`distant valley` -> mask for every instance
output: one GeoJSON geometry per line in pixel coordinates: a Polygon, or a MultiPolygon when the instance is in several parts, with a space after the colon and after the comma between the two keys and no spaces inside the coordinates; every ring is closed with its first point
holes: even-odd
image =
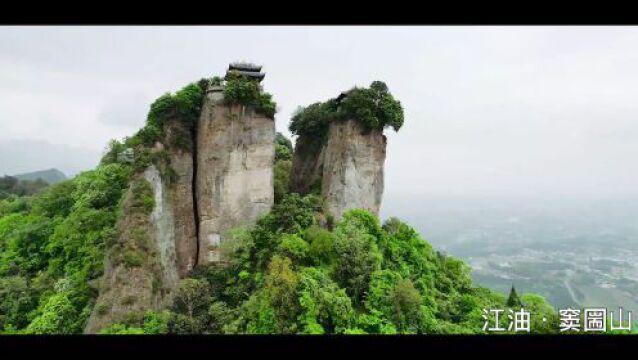
{"type": "Polygon", "coordinates": [[[389,196],[382,212],[394,214],[416,225],[424,238],[436,248],[467,261],[473,269],[473,279],[481,285],[505,294],[513,283],[520,293],[533,292],[545,296],[556,308],[598,306],[614,309],[620,306],[634,311],[638,310],[638,265],[638,202],[634,199],[502,199],[418,198],[411,201],[389,196]]]}

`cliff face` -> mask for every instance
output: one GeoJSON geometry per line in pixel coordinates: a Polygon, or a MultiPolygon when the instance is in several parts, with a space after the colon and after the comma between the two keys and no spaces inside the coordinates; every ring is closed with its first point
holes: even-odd
{"type": "Polygon", "coordinates": [[[367,209],[378,215],[381,204],[384,185],[384,174],[383,169],[386,153],[386,139],[381,130],[366,130],[359,122],[352,120],[340,122],[334,122],[330,125],[324,158],[324,163],[322,187],[322,195],[325,200],[326,210],[338,219],[347,209],[360,208],[367,209]]]}
{"type": "Polygon", "coordinates": [[[304,194],[312,191],[315,186],[320,182],[325,209],[338,220],[347,209],[363,208],[378,214],[381,204],[384,185],[384,177],[383,168],[386,152],[386,139],[381,130],[367,130],[356,120],[331,121],[326,138],[321,144],[319,139],[312,139],[302,136],[297,140],[293,162],[293,172],[291,180],[291,190],[304,194]]]}
{"type": "Polygon", "coordinates": [[[196,219],[194,215],[193,180],[194,165],[193,158],[194,145],[190,126],[174,118],[165,128],[165,137],[149,151],[155,157],[160,159],[161,168],[151,165],[133,178],[123,208],[123,215],[120,219],[117,227],[118,235],[117,243],[112,252],[107,258],[100,294],[85,330],[89,333],[94,333],[115,322],[131,321],[133,317],[138,316],[147,310],[160,309],[170,302],[170,296],[181,278],[196,265],[197,253],[196,219]],[[135,208],[136,189],[132,184],[143,180],[148,184],[153,200],[153,207],[149,214],[143,214],[135,208]],[[140,257],[142,261],[136,260],[135,256],[140,257]]]}
{"type": "Polygon", "coordinates": [[[135,322],[147,310],[158,310],[168,305],[179,280],[197,265],[223,261],[220,247],[229,229],[253,224],[259,216],[269,211],[274,201],[273,175],[275,127],[272,119],[257,113],[251,107],[224,104],[221,88],[209,93],[204,99],[198,123],[193,124],[179,117],[166,120],[163,130],[163,137],[151,148],[138,148],[134,157],[151,159],[145,170],[133,176],[123,206],[123,213],[118,222],[116,243],[109,246],[99,297],[84,332],[94,333],[111,324],[135,322]],[[153,204],[152,208],[144,208],[145,200],[153,204]]]}
{"type": "Polygon", "coordinates": [[[85,329],[85,333],[95,333],[113,323],[122,322],[138,321],[145,311],[160,309],[168,304],[170,294],[177,284],[179,277],[176,261],[176,249],[174,235],[174,215],[170,210],[170,193],[156,166],[151,166],[133,179],[132,184],[127,192],[122,210],[123,214],[117,225],[117,239],[106,259],[105,272],[100,285],[100,294],[85,329]],[[135,197],[152,196],[154,205],[152,211],[143,211],[137,208],[139,202],[135,197]],[[150,194],[139,194],[139,189],[134,186],[135,182],[148,184],[150,194]]]}
{"type": "Polygon", "coordinates": [[[148,244],[150,252],[158,255],[157,260],[161,274],[156,274],[163,285],[164,290],[168,292],[175,288],[179,279],[178,270],[176,263],[177,258],[176,254],[175,223],[175,214],[172,210],[171,195],[165,183],[162,179],[158,170],[153,165],[144,172],[144,179],[151,185],[154,201],[154,206],[149,218],[149,227],[147,231],[150,235],[151,242],[148,244]]]}
{"type": "Polygon", "coordinates": [[[239,105],[228,106],[224,104],[221,92],[209,92],[205,99],[197,131],[197,163],[196,186],[197,210],[199,222],[199,264],[222,261],[220,246],[229,229],[253,224],[259,216],[269,211],[274,202],[273,175],[275,127],[273,120],[257,113],[252,108],[239,105]]]}

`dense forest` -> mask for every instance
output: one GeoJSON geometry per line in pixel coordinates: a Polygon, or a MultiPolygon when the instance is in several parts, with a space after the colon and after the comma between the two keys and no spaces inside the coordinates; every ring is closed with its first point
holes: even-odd
{"type": "Polygon", "coordinates": [[[40,178],[33,180],[22,180],[17,177],[7,175],[0,178],[0,199],[5,199],[11,197],[27,196],[36,194],[49,184],[40,178]]]}
{"type": "MultiPolygon", "coordinates": [[[[558,313],[540,295],[528,294],[507,296],[473,285],[469,268],[464,262],[436,251],[409,225],[396,218],[391,218],[382,223],[376,216],[364,210],[351,210],[339,221],[324,221],[321,198],[313,194],[302,196],[287,190],[293,146],[285,136],[277,134],[275,144],[274,184],[275,205],[255,226],[236,229],[223,245],[227,262],[196,267],[179,284],[170,307],[164,310],[133,314],[128,321],[113,324],[101,332],[105,334],[460,334],[483,333],[483,309],[519,309],[523,306],[532,313],[532,333],[558,333],[558,313]]],[[[97,299],[105,255],[116,239],[116,224],[122,212],[123,195],[131,183],[132,176],[157,158],[139,157],[132,162],[120,161],[117,156],[126,146],[150,144],[160,136],[167,113],[180,112],[195,122],[205,87],[219,78],[192,83],[175,94],[167,94],[153,104],[145,128],[124,142],[112,142],[100,165],[69,180],[47,187],[39,193],[18,193],[0,200],[0,332],[4,334],[81,334],[97,299]]],[[[227,99],[254,106],[274,115],[275,105],[269,95],[260,94],[252,84],[237,80],[225,89],[227,99]]],[[[371,126],[391,126],[398,129],[403,124],[402,109],[390,100],[384,123],[374,122],[375,116],[365,117],[371,126]]],[[[367,101],[366,95],[384,97],[388,87],[376,81],[369,91],[352,98],[351,111],[357,112],[356,103],[378,107],[379,101],[367,101]]],[[[293,133],[325,127],[321,122],[311,123],[300,116],[293,123],[293,133]]],[[[153,209],[153,199],[140,189],[139,209],[153,209]]],[[[134,267],[140,259],[124,255],[127,265],[134,267]]],[[[322,111],[331,106],[319,104],[313,107],[322,111]]],[[[500,321],[507,327],[505,315],[500,321]]]]}

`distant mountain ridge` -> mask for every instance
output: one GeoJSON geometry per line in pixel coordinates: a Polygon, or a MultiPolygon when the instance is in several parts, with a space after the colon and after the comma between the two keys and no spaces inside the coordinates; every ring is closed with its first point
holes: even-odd
{"type": "Polygon", "coordinates": [[[51,185],[61,182],[67,179],[65,174],[59,170],[55,168],[19,174],[13,175],[16,179],[23,180],[34,181],[38,179],[41,179],[51,185]]]}

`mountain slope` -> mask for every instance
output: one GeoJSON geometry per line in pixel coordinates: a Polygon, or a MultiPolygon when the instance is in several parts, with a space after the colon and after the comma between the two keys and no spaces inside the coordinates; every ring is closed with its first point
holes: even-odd
{"type": "MultiPolygon", "coordinates": [[[[124,142],[113,141],[99,166],[72,179],[53,185],[33,197],[11,197],[0,201],[0,332],[23,334],[79,334],[91,323],[90,331],[123,334],[246,334],[383,334],[482,333],[483,309],[507,309],[505,296],[473,285],[467,264],[436,251],[412,228],[394,217],[382,224],[374,213],[361,209],[349,209],[338,219],[328,220],[324,199],[314,194],[300,195],[284,187],[293,156],[283,140],[274,137],[272,147],[277,202],[252,225],[231,229],[219,246],[224,260],[199,265],[177,278],[167,275],[166,259],[173,259],[173,250],[161,247],[157,239],[167,231],[155,231],[153,222],[162,204],[172,201],[153,178],[164,178],[168,185],[177,178],[171,159],[170,136],[177,147],[189,146],[169,123],[176,120],[186,124],[196,121],[203,92],[215,80],[206,78],[173,94],[163,95],[151,108],[146,126],[124,142]],[[153,167],[157,175],[143,177],[153,167]]],[[[521,301],[538,321],[544,317],[548,321],[534,323],[534,332],[556,333],[557,313],[542,297],[522,294],[521,301]]],[[[271,97],[259,93],[255,84],[239,82],[232,88],[241,106],[275,110],[271,97]]],[[[229,121],[230,128],[238,123],[229,121]]]]}
{"type": "Polygon", "coordinates": [[[51,185],[61,182],[67,179],[66,175],[59,170],[54,168],[50,169],[25,173],[13,175],[16,179],[23,180],[34,181],[40,179],[46,182],[51,185]]]}

